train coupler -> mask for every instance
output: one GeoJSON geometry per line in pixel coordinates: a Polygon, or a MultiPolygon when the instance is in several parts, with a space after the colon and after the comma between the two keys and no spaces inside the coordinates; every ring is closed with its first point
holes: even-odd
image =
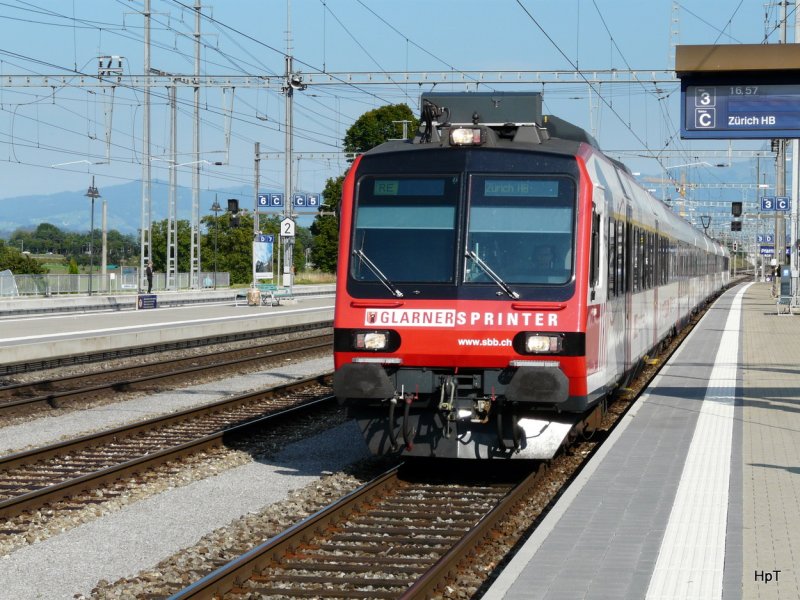
{"type": "Polygon", "coordinates": [[[398,399],[397,393],[389,399],[389,412],[387,424],[388,431],[390,442],[390,448],[392,452],[397,451],[399,447],[397,439],[397,435],[394,427],[395,415],[398,399]]]}
{"type": "Polygon", "coordinates": [[[477,399],[473,401],[473,406],[470,419],[472,423],[484,424],[488,422],[490,414],[492,410],[493,401],[490,399],[477,399]]]}
{"type": "Polygon", "coordinates": [[[404,400],[405,404],[404,408],[403,423],[402,429],[405,446],[407,451],[411,451],[413,447],[413,441],[416,434],[416,430],[410,426],[409,413],[410,415],[410,408],[415,398],[412,394],[404,395],[404,400]]]}
{"type": "Polygon", "coordinates": [[[457,385],[452,377],[448,376],[443,379],[440,389],[440,399],[437,408],[444,416],[443,435],[445,439],[451,439],[453,435],[453,424],[457,419],[457,411],[455,405],[455,396],[457,385]]]}

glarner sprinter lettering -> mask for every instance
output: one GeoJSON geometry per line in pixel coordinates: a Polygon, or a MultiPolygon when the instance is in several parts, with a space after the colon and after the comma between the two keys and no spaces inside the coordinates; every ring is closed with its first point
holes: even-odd
{"type": "Polygon", "coordinates": [[[367,310],[365,314],[365,325],[372,326],[396,326],[419,327],[454,327],[456,311],[452,310],[399,309],[398,309],[396,310],[367,310]]]}
{"type": "Polygon", "coordinates": [[[364,324],[368,326],[441,327],[451,327],[462,326],[483,328],[498,326],[553,328],[558,327],[558,315],[554,313],[532,312],[470,312],[447,310],[403,309],[366,310],[364,324]]]}

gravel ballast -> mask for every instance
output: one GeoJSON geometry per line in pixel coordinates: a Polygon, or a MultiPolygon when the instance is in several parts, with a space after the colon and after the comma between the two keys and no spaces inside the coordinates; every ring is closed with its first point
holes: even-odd
{"type": "Polygon", "coordinates": [[[252,390],[284,384],[334,370],[332,358],[321,358],[289,364],[260,372],[246,374],[223,380],[140,397],[130,400],[81,410],[57,411],[51,416],[45,416],[0,429],[0,456],[31,447],[39,447],[95,431],[115,428],[131,422],[179,411],[252,390]]]}
{"type": "Polygon", "coordinates": [[[366,457],[366,450],[356,424],[350,422],[305,441],[294,444],[268,462],[254,462],[186,486],[168,491],[44,541],[20,549],[0,558],[0,598],[69,600],[77,594],[89,595],[99,579],[114,581],[123,577],[131,577],[184,547],[195,543],[203,535],[244,515],[286,498],[290,492],[311,483],[323,475],[366,457]]]}
{"type": "MultiPolygon", "coordinates": [[[[98,518],[65,529],[62,533],[16,548],[0,557],[0,598],[26,599],[30,598],[65,599],[91,595],[99,580],[115,581],[153,566],[186,546],[190,546],[210,532],[244,516],[286,499],[288,495],[314,483],[321,477],[368,456],[360,433],[353,422],[347,422],[328,431],[290,445],[270,457],[251,460],[206,478],[170,488],[142,500],[123,504],[113,511],[98,511],[98,518]]],[[[286,383],[332,370],[332,361],[328,358],[301,362],[216,382],[135,399],[124,402],[37,419],[0,430],[1,454],[77,436],[91,431],[115,427],[131,421],[186,408],[257,388],[286,383]]]]}

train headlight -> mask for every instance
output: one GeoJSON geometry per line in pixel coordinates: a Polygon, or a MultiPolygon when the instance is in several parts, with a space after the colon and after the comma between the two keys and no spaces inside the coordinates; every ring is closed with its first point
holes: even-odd
{"type": "Polygon", "coordinates": [[[334,328],[334,351],[348,353],[356,352],[364,354],[375,353],[392,353],[398,350],[401,344],[401,338],[398,332],[394,330],[334,328]]]}
{"type": "Polygon", "coordinates": [[[525,348],[526,352],[534,354],[541,354],[545,353],[550,354],[560,352],[562,348],[562,340],[561,336],[551,336],[539,334],[527,334],[525,342],[525,348]]]}
{"type": "Polygon", "coordinates": [[[385,331],[374,331],[372,332],[365,332],[356,334],[355,339],[355,345],[356,349],[363,350],[379,351],[384,350],[389,346],[389,332],[385,331]]]}
{"type": "Polygon", "coordinates": [[[450,131],[450,145],[480,145],[482,142],[482,132],[480,128],[455,128],[450,131]]]}

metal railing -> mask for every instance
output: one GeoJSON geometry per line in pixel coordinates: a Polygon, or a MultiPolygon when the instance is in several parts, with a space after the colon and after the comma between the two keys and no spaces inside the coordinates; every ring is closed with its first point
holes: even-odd
{"type": "MultiPolygon", "coordinates": [[[[66,294],[89,294],[90,279],[92,294],[108,294],[137,293],[141,291],[138,287],[138,278],[122,277],[120,272],[109,272],[104,275],[98,274],[91,275],[81,274],[13,275],[13,282],[6,278],[0,278],[0,297],[27,296],[46,296],[66,294]]],[[[230,272],[201,272],[199,278],[202,289],[230,287],[230,272]]],[[[177,273],[175,288],[171,290],[190,290],[190,273],[177,273]]],[[[166,291],[166,273],[154,273],[152,292],[166,291]]]]}

